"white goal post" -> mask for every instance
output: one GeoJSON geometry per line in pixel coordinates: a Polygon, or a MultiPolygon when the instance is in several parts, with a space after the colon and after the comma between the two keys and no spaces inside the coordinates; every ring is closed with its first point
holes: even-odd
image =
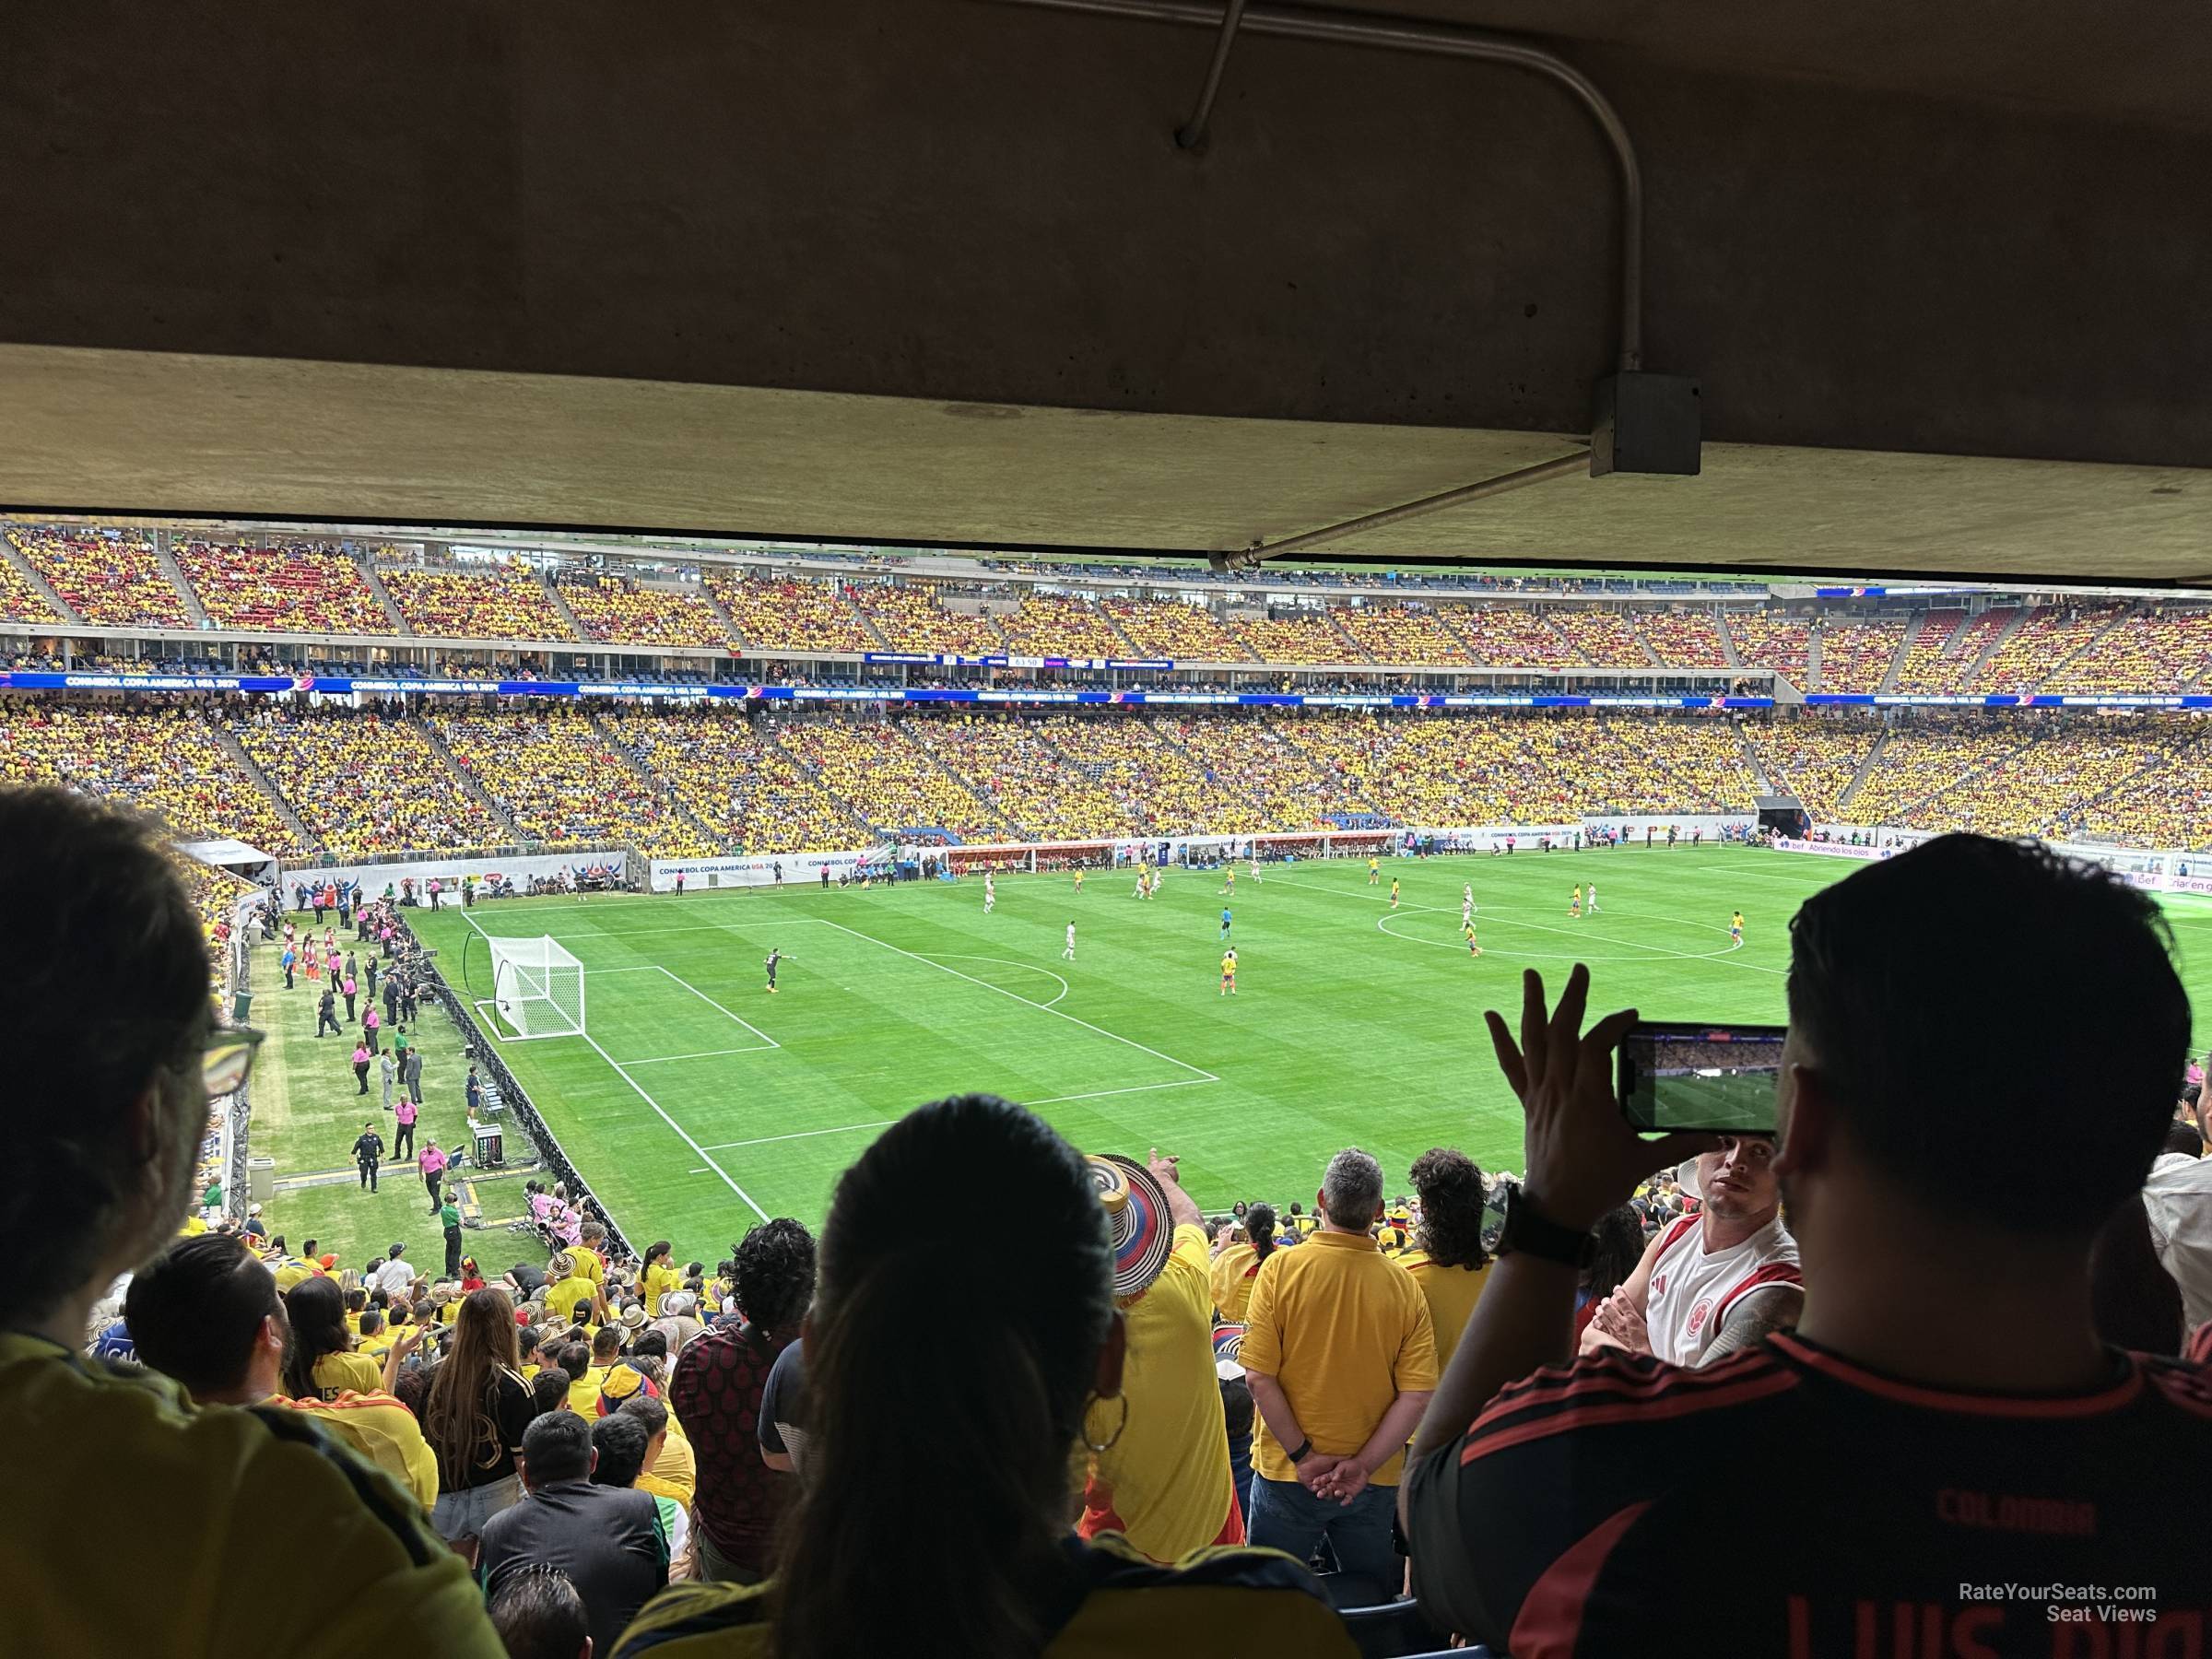
{"type": "Polygon", "coordinates": [[[582,962],[552,937],[494,937],[489,938],[493,968],[493,1006],[500,1018],[517,1038],[524,1039],[585,1034],[584,972],[582,962]]]}

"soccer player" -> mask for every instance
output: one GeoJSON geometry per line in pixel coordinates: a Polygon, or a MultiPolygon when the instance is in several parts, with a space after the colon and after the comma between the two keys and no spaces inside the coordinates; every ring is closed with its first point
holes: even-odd
{"type": "Polygon", "coordinates": [[[764,962],[767,979],[766,989],[769,994],[775,994],[777,990],[776,979],[781,958],[780,950],[771,948],[764,962]]]}
{"type": "Polygon", "coordinates": [[[1076,952],[1076,925],[1072,920],[1066,924],[1065,947],[1062,954],[1063,959],[1074,961],[1076,952]]]}
{"type": "Polygon", "coordinates": [[[1463,929],[1471,957],[1479,957],[1482,953],[1477,939],[1477,930],[1472,922],[1468,921],[1463,929]]]}
{"type": "Polygon", "coordinates": [[[1136,886],[1131,896],[1141,899],[1150,898],[1151,877],[1149,867],[1140,868],[1136,886]]]}
{"type": "Polygon", "coordinates": [[[1224,879],[1226,884],[1218,892],[1233,897],[1235,876],[1233,865],[1225,868],[1224,879]]]}
{"type": "Polygon", "coordinates": [[[1594,915],[1598,913],[1599,908],[1594,881],[1588,885],[1587,897],[1587,914],[1594,915]]]}
{"type": "Polygon", "coordinates": [[[994,875],[987,870],[985,875],[983,909],[986,915],[992,912],[995,903],[995,892],[994,875]]]}
{"type": "Polygon", "coordinates": [[[1255,884],[1261,883],[1263,878],[1255,847],[1250,854],[1249,876],[1252,882],[1255,884]]]}
{"type": "Polygon", "coordinates": [[[1399,907],[1400,898],[1400,886],[1398,878],[1394,877],[1391,882],[1390,896],[1390,907],[1394,912],[1399,907]]]}
{"type": "Polygon", "coordinates": [[[1582,914],[1583,888],[1578,883],[1573,888],[1571,901],[1570,917],[1579,919],[1582,914]]]}
{"type": "Polygon", "coordinates": [[[1744,920],[1740,909],[1732,912],[1732,920],[1730,927],[1730,934],[1734,947],[1740,947],[1743,941],[1744,920]]]}
{"type": "Polygon", "coordinates": [[[1227,995],[1236,994],[1237,953],[1232,947],[1225,949],[1221,959],[1221,979],[1220,994],[1227,995]]]}
{"type": "Polygon", "coordinates": [[[1230,936],[1232,916],[1230,909],[1225,906],[1221,912],[1220,920],[1220,938],[1225,941],[1230,936]]]}
{"type": "Polygon", "coordinates": [[[1084,870],[1079,866],[1073,871],[1073,884],[1076,894],[1079,896],[1082,890],[1085,875],[1084,870]]]}
{"type": "Polygon", "coordinates": [[[1369,863],[1369,885],[1380,885],[1379,864],[1379,858],[1371,854],[1369,863]]]}

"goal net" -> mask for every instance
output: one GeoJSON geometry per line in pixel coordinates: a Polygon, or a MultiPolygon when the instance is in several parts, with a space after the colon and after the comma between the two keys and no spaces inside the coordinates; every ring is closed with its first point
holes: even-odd
{"type": "Polygon", "coordinates": [[[519,1039],[585,1034],[584,972],[581,962],[550,935],[535,938],[495,937],[490,940],[494,986],[493,1005],[500,1018],[519,1039]]]}

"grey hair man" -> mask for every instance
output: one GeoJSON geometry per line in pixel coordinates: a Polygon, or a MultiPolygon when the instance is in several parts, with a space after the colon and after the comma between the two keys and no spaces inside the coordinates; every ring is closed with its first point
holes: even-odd
{"type": "Polygon", "coordinates": [[[1324,1536],[1334,1546],[1349,1594],[1367,1603],[1388,1600],[1398,1589],[1401,1570],[1392,1539],[1392,1512],[1406,1444],[1437,1381],[1436,1349],[1429,1305],[1412,1277],[1379,1251],[1372,1231],[1382,1214],[1382,1171],[1372,1155],[1349,1147],[1332,1159],[1316,1196],[1322,1226],[1304,1247],[1268,1255],[1253,1284],[1240,1358],[1260,1418],[1248,1535],[1251,1541],[1308,1560],[1324,1536]]]}

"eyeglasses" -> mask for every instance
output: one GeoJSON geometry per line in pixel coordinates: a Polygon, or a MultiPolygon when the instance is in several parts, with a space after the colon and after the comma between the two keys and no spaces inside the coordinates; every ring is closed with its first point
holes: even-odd
{"type": "Polygon", "coordinates": [[[206,1044],[201,1068],[208,1099],[213,1100],[234,1091],[245,1081],[260,1046],[265,1041],[266,1033],[254,1029],[241,1027],[221,1029],[212,1033],[206,1044]]]}

